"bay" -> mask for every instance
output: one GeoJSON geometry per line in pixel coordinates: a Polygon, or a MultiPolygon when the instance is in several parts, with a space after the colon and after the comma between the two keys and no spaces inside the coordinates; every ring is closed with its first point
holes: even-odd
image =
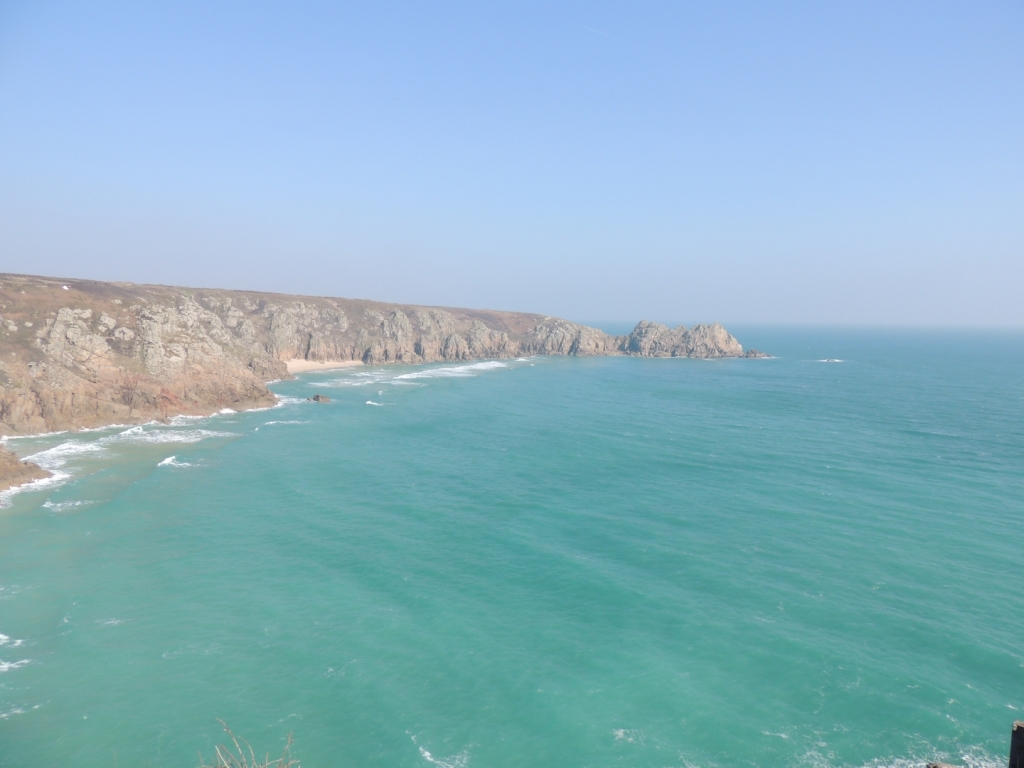
{"type": "Polygon", "coordinates": [[[769,360],[538,358],[414,367],[342,369],[272,385],[285,400],[277,409],[10,441],[68,477],[60,483],[7,497],[0,527],[0,766],[197,765],[223,739],[217,717],[261,751],[278,752],[290,732],[303,766],[907,766],[938,758],[984,767],[1005,764],[1011,722],[1024,716],[1024,337],[1020,333],[753,328],[738,333],[744,342],[777,355],[769,360]]]}

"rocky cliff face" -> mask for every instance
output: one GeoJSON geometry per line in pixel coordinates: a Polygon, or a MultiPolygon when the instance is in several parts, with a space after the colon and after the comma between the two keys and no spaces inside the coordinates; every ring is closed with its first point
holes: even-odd
{"type": "Polygon", "coordinates": [[[237,410],[274,404],[275,399],[264,383],[288,376],[286,360],[361,361],[368,364],[419,363],[539,355],[631,355],[651,357],[736,357],[744,354],[741,345],[720,325],[671,328],[642,321],[629,336],[611,336],[599,330],[556,318],[518,313],[395,305],[368,301],[217,290],[200,290],[0,274],[0,437],[161,419],[180,414],[207,414],[228,406],[237,410]]]}

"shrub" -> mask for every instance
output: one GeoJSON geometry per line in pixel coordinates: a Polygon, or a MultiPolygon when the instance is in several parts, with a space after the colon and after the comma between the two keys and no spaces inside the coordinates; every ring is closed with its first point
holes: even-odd
{"type": "Polygon", "coordinates": [[[230,737],[234,747],[234,752],[230,747],[223,745],[218,745],[215,749],[216,760],[211,764],[204,763],[200,753],[200,768],[300,768],[299,762],[290,758],[289,754],[293,741],[291,733],[289,733],[281,758],[271,760],[267,753],[262,760],[258,759],[249,743],[243,739],[237,738],[224,721],[218,719],[224,730],[230,737]]]}

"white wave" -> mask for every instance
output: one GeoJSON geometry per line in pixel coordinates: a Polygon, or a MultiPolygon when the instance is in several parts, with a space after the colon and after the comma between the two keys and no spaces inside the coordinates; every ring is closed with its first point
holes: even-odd
{"type": "Polygon", "coordinates": [[[4,673],[15,670],[30,663],[30,660],[26,659],[22,659],[22,660],[11,662],[0,661],[0,673],[4,673]]]}
{"type": "Polygon", "coordinates": [[[72,475],[68,472],[51,470],[52,474],[48,477],[35,480],[29,482],[0,492],[0,508],[5,508],[11,504],[11,498],[20,493],[37,491],[52,487],[58,486],[71,479],[72,475]]]}
{"type": "Polygon", "coordinates": [[[69,460],[87,454],[93,454],[103,452],[105,448],[97,441],[91,442],[69,441],[28,456],[25,458],[45,469],[52,471],[65,466],[69,460]]]}
{"type": "Polygon", "coordinates": [[[36,438],[43,438],[56,436],[66,434],[70,431],[66,430],[62,430],[46,433],[36,433],[25,435],[7,435],[0,437],[0,443],[5,443],[11,440],[16,440],[36,438]]]}
{"type": "Polygon", "coordinates": [[[0,508],[10,506],[12,496],[21,493],[37,491],[62,485],[74,476],[64,468],[77,457],[103,454],[109,446],[121,444],[195,443],[208,438],[219,437],[235,437],[238,433],[199,429],[173,429],[157,421],[144,425],[131,426],[118,433],[90,441],[69,440],[47,449],[29,455],[24,458],[51,472],[50,476],[29,482],[0,492],[0,508]]]}
{"type": "Polygon", "coordinates": [[[260,426],[265,426],[281,424],[286,425],[296,425],[307,424],[312,423],[308,421],[292,420],[281,420],[279,421],[270,421],[260,426]]]}
{"type": "Polygon", "coordinates": [[[165,422],[149,422],[149,424],[153,424],[175,426],[185,426],[196,421],[210,419],[219,415],[229,415],[239,413],[234,409],[225,407],[212,414],[205,415],[181,414],[171,417],[165,422]]]}
{"type": "Polygon", "coordinates": [[[95,623],[101,626],[117,626],[125,623],[127,621],[123,619],[111,619],[101,620],[103,619],[95,621],[95,623]]]}
{"type": "Polygon", "coordinates": [[[376,406],[381,406],[385,405],[383,403],[379,403],[368,400],[366,403],[367,405],[376,406]]]}
{"type": "Polygon", "coordinates": [[[388,378],[391,374],[386,370],[377,369],[372,371],[355,373],[331,380],[318,382],[310,382],[310,386],[323,388],[354,387],[363,386],[380,383],[388,378]]]}
{"type": "Polygon", "coordinates": [[[195,443],[208,438],[219,437],[235,437],[237,433],[201,429],[179,430],[156,429],[147,431],[140,426],[131,428],[113,436],[102,438],[100,442],[117,443],[152,443],[156,444],[165,443],[195,443]]]}
{"type": "Polygon", "coordinates": [[[485,361],[487,362],[475,363],[466,365],[425,369],[397,376],[393,379],[396,381],[413,379],[432,378],[466,377],[473,376],[478,372],[503,368],[507,368],[508,364],[497,361],[485,361]]]}
{"type": "Polygon", "coordinates": [[[185,426],[198,420],[204,419],[210,417],[199,415],[177,415],[169,419],[167,423],[170,426],[185,426]]]}
{"type": "Polygon", "coordinates": [[[43,503],[42,507],[53,510],[57,512],[62,512],[69,509],[92,503],[93,502],[80,500],[76,501],[62,502],[55,503],[49,500],[43,503]]]}
{"type": "MultiPolygon", "coordinates": [[[[11,435],[0,437],[0,443],[8,440],[37,439],[67,435],[74,436],[116,430],[123,430],[137,425],[122,423],[116,423],[95,427],[85,427],[73,430],[63,430],[46,433],[36,433],[25,435],[11,435]]],[[[178,419],[196,419],[209,418],[202,416],[177,416],[170,419],[167,423],[155,420],[146,422],[141,426],[150,425],[166,426],[173,423],[178,419]]]]}
{"type": "Polygon", "coordinates": [[[469,763],[470,756],[468,750],[465,749],[455,755],[444,758],[436,758],[427,750],[423,746],[418,746],[419,753],[429,763],[445,768],[465,768],[469,763]]]}
{"type": "Polygon", "coordinates": [[[842,359],[828,358],[826,359],[815,360],[816,362],[827,363],[839,363],[846,362],[842,359]]]}
{"type": "Polygon", "coordinates": [[[8,646],[8,645],[12,648],[16,648],[21,646],[25,642],[21,639],[19,639],[12,641],[10,637],[4,634],[0,634],[0,646],[8,646]]]}
{"type": "Polygon", "coordinates": [[[331,388],[357,387],[382,384],[407,384],[418,379],[470,377],[484,371],[509,367],[507,363],[496,361],[486,361],[462,365],[422,369],[394,376],[387,368],[348,374],[342,377],[320,382],[310,382],[309,385],[314,387],[331,388]]]}
{"type": "Polygon", "coordinates": [[[277,408],[292,404],[297,404],[305,402],[305,398],[277,394],[279,402],[273,406],[269,406],[268,408],[253,409],[251,410],[258,411],[269,410],[275,408],[277,408]]]}
{"type": "Polygon", "coordinates": [[[645,734],[641,731],[630,729],[615,729],[611,732],[615,740],[627,743],[637,743],[644,744],[646,740],[645,734]]]}
{"type": "Polygon", "coordinates": [[[193,464],[186,462],[180,462],[176,461],[176,456],[173,455],[159,462],[157,466],[189,467],[193,466],[193,464]]]}
{"type": "MultiPolygon", "coordinates": [[[[893,757],[877,758],[861,764],[861,768],[920,768],[933,761],[951,761],[961,764],[966,768],[1006,768],[1006,758],[992,755],[978,748],[963,748],[956,755],[943,750],[924,749],[925,757],[893,757]]],[[[828,755],[812,750],[796,762],[800,765],[805,765],[811,768],[832,768],[836,765],[834,756],[828,755]]],[[[851,764],[842,763],[845,767],[851,764]]]]}

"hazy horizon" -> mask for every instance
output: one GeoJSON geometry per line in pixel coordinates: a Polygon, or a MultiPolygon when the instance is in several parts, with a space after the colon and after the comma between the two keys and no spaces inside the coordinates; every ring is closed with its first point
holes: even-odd
{"type": "Polygon", "coordinates": [[[1024,282],[1024,48],[1024,6],[995,2],[976,5],[874,3],[850,8],[736,3],[704,9],[651,4],[487,6],[306,5],[301,8],[235,5],[4,4],[0,14],[0,271],[73,278],[338,296],[393,302],[528,311],[611,325],[644,319],[748,325],[1020,328],[1024,322],[1018,287],[1024,282]]]}

